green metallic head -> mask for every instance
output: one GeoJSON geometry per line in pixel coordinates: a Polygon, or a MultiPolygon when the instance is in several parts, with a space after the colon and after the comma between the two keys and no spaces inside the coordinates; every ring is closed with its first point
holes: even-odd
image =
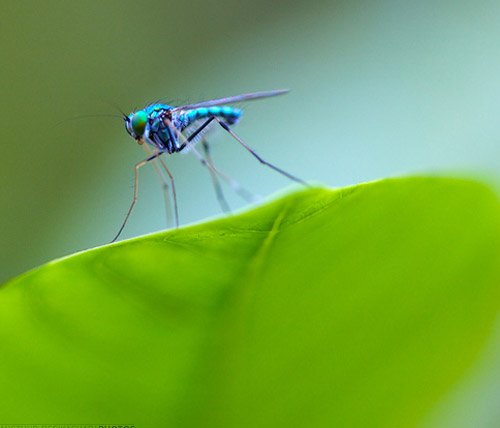
{"type": "Polygon", "coordinates": [[[133,138],[137,140],[141,140],[145,132],[148,120],[148,115],[143,109],[131,114],[125,118],[125,124],[127,131],[133,138]]]}

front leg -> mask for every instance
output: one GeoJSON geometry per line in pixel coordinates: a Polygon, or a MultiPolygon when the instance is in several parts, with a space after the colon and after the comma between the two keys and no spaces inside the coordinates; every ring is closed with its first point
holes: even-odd
{"type": "Polygon", "coordinates": [[[141,167],[145,165],[149,162],[159,157],[163,152],[159,151],[145,159],[137,163],[134,167],[134,194],[132,202],[129,208],[125,218],[123,222],[116,235],[111,242],[115,242],[118,238],[122,232],[128,220],[138,198],[138,179],[139,177],[138,172],[141,167]]]}

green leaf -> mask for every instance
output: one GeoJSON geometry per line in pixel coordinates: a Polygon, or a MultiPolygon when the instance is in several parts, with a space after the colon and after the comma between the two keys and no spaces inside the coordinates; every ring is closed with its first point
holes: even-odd
{"type": "Polygon", "coordinates": [[[47,264],[0,287],[0,423],[60,423],[133,424],[137,427],[193,426],[214,427],[417,427],[470,371],[487,345],[500,305],[500,204],[494,193],[481,184],[459,179],[429,178],[389,179],[338,190],[316,188],[294,193],[243,214],[98,248],[47,264]]]}

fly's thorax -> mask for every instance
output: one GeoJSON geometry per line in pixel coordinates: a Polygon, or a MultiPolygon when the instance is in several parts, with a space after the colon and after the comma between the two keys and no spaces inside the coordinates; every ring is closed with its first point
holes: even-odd
{"type": "Polygon", "coordinates": [[[167,106],[162,106],[160,105],[155,108],[151,108],[149,114],[149,120],[145,135],[147,134],[146,142],[159,150],[171,153],[178,151],[180,149],[179,140],[179,135],[185,127],[181,117],[178,112],[173,112],[171,108],[167,106]]]}

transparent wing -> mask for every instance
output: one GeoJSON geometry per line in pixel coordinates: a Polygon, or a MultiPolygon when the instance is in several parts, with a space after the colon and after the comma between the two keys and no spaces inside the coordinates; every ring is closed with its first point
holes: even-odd
{"type": "Polygon", "coordinates": [[[201,102],[177,107],[172,110],[174,111],[195,109],[197,108],[208,107],[233,103],[247,101],[275,96],[284,94],[290,91],[287,89],[282,90],[276,90],[257,92],[243,94],[239,95],[216,99],[209,100],[201,102]]]}

